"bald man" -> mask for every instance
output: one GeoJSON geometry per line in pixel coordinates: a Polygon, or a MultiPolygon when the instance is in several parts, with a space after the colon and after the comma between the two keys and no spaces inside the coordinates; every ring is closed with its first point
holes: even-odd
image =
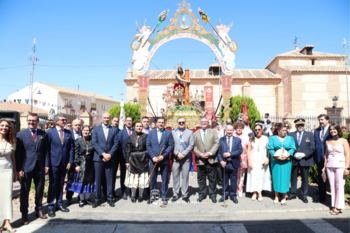
{"type": "Polygon", "coordinates": [[[115,161],[115,157],[118,147],[118,143],[117,130],[109,125],[110,119],[110,113],[106,112],[102,114],[102,124],[94,128],[92,136],[92,144],[94,148],[94,156],[93,160],[94,162],[96,185],[96,189],[95,202],[92,207],[95,208],[101,205],[101,187],[104,175],[106,179],[107,197],[107,203],[111,206],[109,207],[114,207],[115,205],[113,201],[113,169],[115,161]]]}

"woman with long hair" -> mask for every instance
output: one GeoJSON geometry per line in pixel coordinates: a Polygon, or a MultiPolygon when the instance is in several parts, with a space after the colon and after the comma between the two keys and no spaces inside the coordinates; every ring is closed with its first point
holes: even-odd
{"type": "Polygon", "coordinates": [[[264,122],[262,121],[256,121],[254,128],[254,135],[250,138],[248,146],[248,170],[247,177],[246,192],[253,192],[252,199],[254,202],[258,196],[258,201],[262,201],[262,190],[271,191],[271,178],[269,164],[269,153],[267,149],[268,142],[269,138],[262,134],[263,130],[264,122]]]}
{"type": "Polygon", "coordinates": [[[292,164],[290,156],[292,156],[296,150],[294,138],[286,135],[287,133],[287,127],[280,123],[276,128],[276,135],[269,138],[268,149],[271,155],[271,163],[273,184],[273,188],[275,192],[275,198],[274,202],[275,204],[279,203],[279,193],[283,194],[281,205],[286,205],[286,197],[289,190],[290,183],[291,177],[291,172],[292,164]]]}
{"type": "Polygon", "coordinates": [[[242,153],[240,156],[240,168],[238,169],[237,176],[237,191],[238,197],[243,197],[243,187],[246,170],[248,166],[247,165],[247,154],[249,138],[246,134],[243,134],[243,130],[245,126],[244,123],[240,122],[236,122],[234,125],[234,129],[235,131],[234,136],[240,138],[241,140],[242,149],[242,153]]]}
{"type": "Polygon", "coordinates": [[[12,196],[13,184],[17,180],[16,171],[15,152],[16,144],[16,140],[15,131],[12,123],[6,120],[0,120],[0,178],[1,182],[0,203],[0,221],[3,221],[0,231],[6,230],[9,232],[16,232],[16,229],[11,227],[10,220],[13,216],[12,196]]]}
{"type": "Polygon", "coordinates": [[[322,170],[324,173],[327,172],[327,174],[331,188],[332,206],[333,208],[329,211],[333,215],[337,215],[342,212],[340,210],[345,208],[344,191],[345,182],[346,178],[349,174],[349,145],[346,139],[342,138],[342,133],[341,129],[339,125],[333,123],[330,126],[329,133],[330,131],[331,138],[326,141],[327,149],[325,152],[325,162],[324,167],[322,170]]]}

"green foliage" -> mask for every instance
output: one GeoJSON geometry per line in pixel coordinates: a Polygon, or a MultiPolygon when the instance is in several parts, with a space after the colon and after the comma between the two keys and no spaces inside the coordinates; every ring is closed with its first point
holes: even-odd
{"type": "Polygon", "coordinates": [[[312,166],[309,169],[309,183],[318,183],[318,175],[317,166],[316,164],[312,166]]]}
{"type": "MultiPolygon", "coordinates": [[[[45,181],[44,189],[43,193],[43,197],[47,197],[48,195],[48,182],[45,181]]],[[[33,179],[31,183],[30,191],[36,191],[34,181],[33,179]]]]}
{"type": "Polygon", "coordinates": [[[167,36],[169,38],[174,35],[177,34],[177,30],[176,29],[171,31],[170,31],[167,36]]]}
{"type": "Polygon", "coordinates": [[[208,35],[204,35],[203,37],[208,40],[213,44],[219,44],[219,39],[217,39],[211,34],[206,34],[208,35]]]}
{"type": "MultiPolygon", "coordinates": [[[[240,96],[239,95],[231,97],[230,103],[230,107],[231,109],[229,115],[229,116],[233,123],[235,123],[238,119],[238,114],[243,112],[243,106],[242,104],[244,100],[244,96],[240,96]]],[[[255,121],[260,120],[261,120],[260,112],[258,111],[253,99],[248,97],[245,97],[247,108],[249,121],[251,129],[253,130],[255,125],[255,121]]],[[[220,113],[221,122],[224,116],[224,107],[222,106],[220,113]]]]}
{"type": "Polygon", "coordinates": [[[349,133],[343,133],[343,138],[348,139],[349,135],[349,133]]]}
{"type": "MultiPolygon", "coordinates": [[[[139,122],[141,114],[139,110],[140,106],[141,105],[137,104],[125,103],[124,106],[125,116],[132,116],[134,124],[135,122],[139,122]]],[[[115,106],[111,107],[109,111],[108,111],[111,116],[111,121],[114,116],[120,116],[120,104],[116,104],[115,106]]]]}
{"type": "Polygon", "coordinates": [[[168,112],[179,112],[194,111],[199,112],[200,110],[190,105],[186,106],[187,105],[179,105],[168,109],[168,112]]]}
{"type": "Polygon", "coordinates": [[[202,38],[202,36],[199,31],[196,30],[192,30],[192,34],[193,34],[199,37],[200,38],[202,38]]]}
{"type": "Polygon", "coordinates": [[[151,45],[156,44],[166,36],[162,35],[159,34],[155,36],[154,39],[150,40],[150,43],[153,44],[151,45]]]}

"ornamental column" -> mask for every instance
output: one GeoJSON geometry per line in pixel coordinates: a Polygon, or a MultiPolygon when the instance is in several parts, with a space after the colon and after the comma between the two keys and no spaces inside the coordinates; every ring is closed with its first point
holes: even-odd
{"type": "Polygon", "coordinates": [[[142,76],[138,76],[139,92],[138,90],[139,99],[139,103],[140,107],[139,110],[141,114],[141,117],[146,116],[147,112],[147,108],[148,92],[149,80],[149,76],[143,75],[142,76]]]}
{"type": "Polygon", "coordinates": [[[226,75],[225,76],[221,76],[222,84],[222,94],[224,110],[223,109],[224,116],[223,120],[226,121],[228,118],[229,120],[230,106],[231,90],[231,86],[232,76],[226,75]]]}

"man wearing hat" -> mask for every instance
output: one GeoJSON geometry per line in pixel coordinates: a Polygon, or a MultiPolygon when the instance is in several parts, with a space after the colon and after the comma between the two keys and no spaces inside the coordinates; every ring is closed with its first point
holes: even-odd
{"type": "Polygon", "coordinates": [[[301,118],[294,121],[297,131],[290,133],[289,132],[289,136],[293,137],[297,149],[294,154],[292,158],[291,186],[290,191],[288,194],[287,200],[291,200],[296,198],[297,194],[297,179],[299,168],[300,170],[302,179],[301,194],[301,199],[304,203],[308,203],[307,196],[308,191],[308,187],[309,167],[314,164],[313,155],[315,148],[315,143],[313,133],[305,131],[305,120],[301,118]]]}

